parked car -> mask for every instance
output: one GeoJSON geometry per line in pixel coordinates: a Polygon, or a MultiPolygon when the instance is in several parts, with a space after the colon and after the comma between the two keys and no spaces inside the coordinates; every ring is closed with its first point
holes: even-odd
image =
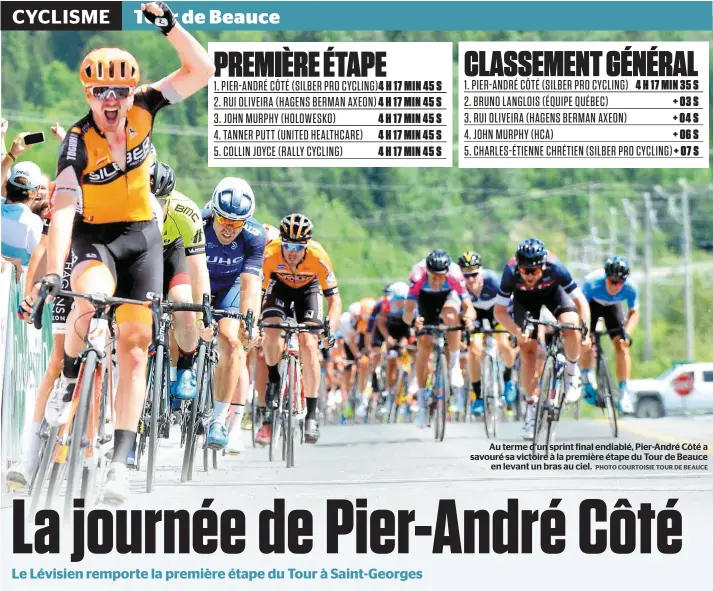
{"type": "Polygon", "coordinates": [[[684,363],[672,367],[657,378],[630,380],[629,385],[636,416],[642,418],[657,418],[668,415],[681,414],[688,412],[704,413],[713,412],[713,363],[684,363]],[[676,391],[687,387],[692,391],[687,395],[681,395],[676,391]]]}

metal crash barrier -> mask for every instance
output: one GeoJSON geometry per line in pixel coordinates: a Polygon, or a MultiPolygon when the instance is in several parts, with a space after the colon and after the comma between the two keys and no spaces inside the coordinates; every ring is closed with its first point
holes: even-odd
{"type": "Polygon", "coordinates": [[[40,332],[32,326],[18,319],[16,312],[22,297],[22,286],[24,282],[24,272],[19,283],[15,282],[15,268],[3,260],[0,275],[0,341],[4,346],[0,357],[1,405],[0,452],[3,493],[6,492],[4,476],[8,468],[15,462],[20,461],[22,439],[25,429],[31,427],[36,391],[46,369],[52,345],[51,318],[51,306],[46,306],[43,315],[43,327],[40,332]]]}

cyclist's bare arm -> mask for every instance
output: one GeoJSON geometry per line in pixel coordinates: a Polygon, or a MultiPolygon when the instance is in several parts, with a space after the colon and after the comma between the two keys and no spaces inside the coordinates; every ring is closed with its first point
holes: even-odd
{"type": "Polygon", "coordinates": [[[203,253],[191,255],[186,257],[187,268],[191,279],[192,297],[194,303],[198,303],[202,302],[203,294],[206,293],[210,294],[210,280],[207,265],[206,255],[203,253]]]}
{"type": "Polygon", "coordinates": [[[414,318],[414,313],[416,306],[416,301],[407,299],[405,305],[403,316],[404,322],[409,325],[412,325],[414,318]]]}
{"type": "Polygon", "coordinates": [[[168,34],[167,38],[177,51],[182,67],[166,77],[151,85],[155,89],[159,90],[168,101],[173,104],[191,96],[207,85],[215,71],[215,67],[209,55],[200,43],[177,22],[168,34]]]}
{"type": "Polygon", "coordinates": [[[76,206],[82,194],[76,172],[71,165],[60,172],[55,181],[56,188],[55,192],[54,209],[48,235],[47,258],[47,274],[56,274],[61,276],[71,245],[72,229],[76,206]]]}
{"type": "Polygon", "coordinates": [[[23,291],[25,297],[31,294],[34,285],[45,274],[46,268],[46,256],[47,252],[48,236],[43,233],[37,246],[32,253],[28,264],[23,291]]]}
{"type": "Polygon", "coordinates": [[[510,316],[508,312],[507,306],[499,304],[495,304],[494,309],[494,316],[498,323],[500,323],[504,328],[506,330],[518,338],[522,338],[522,332],[520,328],[510,316]]]}
{"type": "Polygon", "coordinates": [[[342,313],[342,302],[340,294],[337,292],[327,297],[327,303],[328,307],[327,314],[331,333],[335,333],[338,329],[339,319],[342,313]]]}
{"type": "Polygon", "coordinates": [[[589,328],[590,324],[590,310],[588,302],[582,291],[578,288],[572,292],[571,296],[576,308],[581,321],[583,321],[586,327],[589,328]]]}
{"type": "Polygon", "coordinates": [[[386,315],[381,313],[380,313],[377,318],[376,322],[376,326],[375,330],[379,330],[383,337],[384,341],[388,341],[390,335],[389,335],[387,327],[386,315]]]}
{"type": "Polygon", "coordinates": [[[640,311],[637,307],[637,309],[629,310],[627,320],[624,327],[626,331],[629,335],[633,333],[637,326],[640,318],[640,311]]]}

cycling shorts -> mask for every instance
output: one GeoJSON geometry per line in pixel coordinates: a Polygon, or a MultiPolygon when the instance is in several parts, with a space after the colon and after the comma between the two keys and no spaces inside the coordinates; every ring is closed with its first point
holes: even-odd
{"type": "Polygon", "coordinates": [[[262,319],[278,318],[283,322],[290,313],[293,305],[296,319],[298,323],[308,322],[321,323],[323,315],[323,296],[319,281],[315,278],[305,286],[298,288],[289,287],[278,280],[271,279],[264,294],[262,319]]]}
{"type": "Polygon", "coordinates": [[[191,285],[190,276],[188,271],[183,240],[180,237],[171,243],[163,246],[163,266],[164,270],[163,281],[163,295],[166,296],[173,287],[185,284],[191,285]]]}
{"type": "Polygon", "coordinates": [[[154,220],[133,222],[116,222],[104,224],[89,224],[77,219],[74,225],[72,245],[76,257],[75,268],[84,261],[100,261],[109,268],[116,284],[115,297],[143,300],[147,299],[147,293],[159,293],[163,286],[163,270],[162,239],[158,225],[154,220]]]}
{"type": "Polygon", "coordinates": [[[547,308],[557,320],[561,314],[568,312],[576,312],[576,307],[574,303],[562,286],[557,285],[556,288],[539,291],[516,291],[513,296],[514,308],[514,320],[519,326],[523,325],[527,312],[535,319],[539,319],[542,306],[547,308]]]}
{"type": "Polygon", "coordinates": [[[418,296],[418,316],[423,317],[425,325],[436,325],[441,323],[441,313],[444,306],[448,304],[460,310],[461,306],[460,296],[454,290],[447,292],[440,292],[436,293],[432,292],[421,291],[418,296]]]}
{"type": "Polygon", "coordinates": [[[237,275],[233,283],[217,287],[211,286],[212,295],[214,308],[231,312],[232,313],[238,313],[240,309],[240,292],[241,286],[240,275],[237,275]]]}
{"type": "Polygon", "coordinates": [[[604,319],[607,331],[616,331],[609,334],[612,339],[623,336],[625,321],[624,314],[620,301],[611,305],[603,305],[593,299],[589,302],[591,315],[591,326],[593,330],[596,329],[597,323],[600,317],[604,319]]]}

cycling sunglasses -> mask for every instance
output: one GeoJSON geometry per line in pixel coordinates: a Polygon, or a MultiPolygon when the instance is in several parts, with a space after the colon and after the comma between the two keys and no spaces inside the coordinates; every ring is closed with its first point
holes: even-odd
{"type": "Polygon", "coordinates": [[[477,277],[480,273],[480,269],[476,271],[467,273],[463,273],[463,275],[465,279],[477,277]]]}
{"type": "Polygon", "coordinates": [[[282,246],[289,252],[301,252],[307,248],[307,245],[304,243],[282,242],[282,246]]]}
{"type": "Polygon", "coordinates": [[[625,283],[625,280],[613,278],[607,278],[608,280],[611,284],[616,286],[621,285],[625,283]]]}
{"type": "Polygon", "coordinates": [[[531,266],[533,267],[525,266],[520,266],[518,269],[521,275],[530,276],[536,275],[542,272],[542,267],[538,266],[531,266]]]}
{"type": "Polygon", "coordinates": [[[91,93],[93,97],[102,100],[109,99],[112,93],[116,99],[123,99],[127,98],[132,94],[133,90],[131,87],[121,86],[95,86],[91,88],[91,93]]]}
{"type": "Polygon", "coordinates": [[[246,224],[246,220],[232,220],[225,217],[215,212],[214,213],[214,218],[216,222],[220,225],[230,227],[234,229],[240,229],[246,224]]]}

